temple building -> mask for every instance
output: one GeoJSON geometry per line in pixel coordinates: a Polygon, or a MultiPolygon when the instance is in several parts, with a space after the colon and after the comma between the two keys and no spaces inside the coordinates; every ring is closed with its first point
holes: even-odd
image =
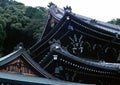
{"type": "Polygon", "coordinates": [[[119,85],[120,83],[120,30],[120,26],[107,23],[103,22],[93,19],[80,15],[73,13],[71,7],[67,6],[62,9],[58,7],[53,3],[51,3],[47,6],[49,7],[48,12],[48,17],[42,34],[38,41],[31,47],[27,50],[26,50],[20,42],[13,52],[1,58],[0,59],[0,81],[1,85],[29,85],[27,84],[34,85],[88,85],[119,85]]]}

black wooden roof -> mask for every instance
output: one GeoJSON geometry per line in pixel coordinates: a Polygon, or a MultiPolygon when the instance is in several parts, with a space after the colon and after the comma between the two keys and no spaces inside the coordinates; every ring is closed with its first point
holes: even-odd
{"type": "Polygon", "coordinates": [[[64,10],[58,7],[54,4],[52,3],[53,4],[49,3],[52,5],[49,6],[49,10],[52,15],[58,20],[59,20],[64,16],[66,12],[68,12],[74,16],[78,19],[79,19],[85,22],[93,25],[97,27],[105,30],[108,31],[119,34],[120,36],[120,26],[118,25],[116,25],[104,22],[90,18],[84,16],[74,13],[73,13],[70,11],[67,10],[72,10],[68,8],[70,7],[65,8],[67,9],[63,8],[66,10],[64,10]]]}
{"type": "Polygon", "coordinates": [[[54,79],[58,79],[54,77],[50,74],[40,67],[40,65],[35,62],[28,54],[25,50],[24,48],[20,47],[19,46],[18,50],[15,51],[1,58],[0,59],[0,66],[2,66],[17,58],[20,57],[24,58],[34,69],[45,77],[47,78],[54,79]]]}
{"type": "Polygon", "coordinates": [[[29,85],[95,85],[93,84],[83,84],[70,82],[64,81],[60,81],[48,79],[39,77],[25,76],[26,75],[14,74],[8,73],[0,72],[0,82],[3,82],[13,84],[29,85]]]}
{"type": "Polygon", "coordinates": [[[83,63],[83,64],[95,67],[96,68],[98,68],[106,70],[114,71],[119,73],[120,69],[120,64],[118,63],[113,63],[102,61],[93,60],[89,59],[83,58],[73,55],[66,50],[61,47],[61,46],[57,44],[56,46],[55,44],[53,48],[52,46],[53,50],[52,48],[53,51],[65,56],[69,59],[71,59],[77,62],[83,63]],[[57,48],[56,49],[56,47],[57,47],[57,48]]]}
{"type": "Polygon", "coordinates": [[[64,64],[65,68],[69,68],[72,67],[70,68],[74,67],[75,68],[71,70],[74,72],[78,72],[76,70],[77,68],[80,72],[82,69],[82,72],[86,72],[87,73],[86,71],[90,72],[89,73],[85,75],[88,75],[86,76],[92,75],[92,77],[96,77],[95,76],[99,78],[100,77],[110,79],[108,78],[114,79],[118,81],[120,80],[120,72],[119,74],[120,70],[120,64],[118,63],[113,63],[102,61],[93,60],[85,58],[83,58],[73,55],[70,53],[65,49],[61,47],[61,45],[55,43],[55,45],[54,43],[51,47],[51,53],[53,53],[53,55],[57,55],[57,57],[58,61],[59,61],[64,64]],[[108,76],[110,77],[107,77],[108,76]]]}
{"type": "MultiPolygon", "coordinates": [[[[42,38],[42,40],[37,41],[37,43],[32,46],[29,50],[31,54],[35,54],[36,56],[36,53],[34,52],[39,51],[39,54],[43,52],[41,51],[43,51],[49,47],[49,46],[45,44],[49,44],[48,43],[53,37],[54,39],[54,36],[60,37],[61,33],[59,36],[57,35],[59,31],[64,30],[64,27],[63,26],[67,25],[69,21],[70,20],[66,20],[66,16],[64,16],[56,26],[55,28],[54,28],[47,34],[42,38]],[[45,48],[45,46],[46,46],[46,47],[45,48]]],[[[47,29],[46,27],[45,29],[47,29]]],[[[67,14],[66,13],[66,15],[67,15],[67,14]]]]}
{"type": "MultiPolygon", "coordinates": [[[[48,25],[47,24],[49,24],[49,22],[47,22],[45,28],[44,29],[45,31],[49,31],[49,32],[45,35],[44,36],[44,38],[42,35],[42,41],[41,38],[39,39],[37,43],[33,45],[30,49],[31,52],[38,50],[41,46],[42,45],[44,44],[42,43],[46,44],[44,43],[50,40],[50,39],[54,37],[55,33],[57,33],[59,30],[60,26],[62,26],[64,21],[65,22],[68,19],[66,19],[67,17],[71,19],[72,18],[76,23],[76,20],[78,24],[83,23],[81,24],[85,24],[86,25],[81,25],[82,27],[86,27],[84,26],[87,25],[88,25],[91,27],[86,29],[88,29],[95,33],[97,33],[101,35],[102,37],[103,35],[103,38],[106,42],[106,38],[105,40],[104,37],[110,37],[111,40],[107,41],[110,42],[115,39],[116,39],[116,41],[112,43],[115,43],[119,45],[120,45],[120,27],[119,25],[115,25],[108,23],[97,20],[90,18],[80,15],[76,14],[77,13],[73,13],[70,11],[67,10],[71,10],[69,7],[62,9],[56,6],[55,4],[51,3],[49,5],[49,14],[53,16],[55,19],[59,21],[59,22],[53,29],[49,30],[51,31],[47,30],[48,29],[50,28],[46,26],[48,25]]],[[[44,34],[44,32],[42,33],[44,34]]]]}

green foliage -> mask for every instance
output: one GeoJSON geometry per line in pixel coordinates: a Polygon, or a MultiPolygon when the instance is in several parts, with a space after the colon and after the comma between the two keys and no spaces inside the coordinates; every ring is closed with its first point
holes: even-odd
{"type": "Polygon", "coordinates": [[[22,24],[20,23],[12,23],[11,26],[12,30],[13,29],[21,30],[22,26],[22,24]]]}
{"type": "Polygon", "coordinates": [[[3,45],[6,35],[5,30],[4,32],[3,28],[5,25],[5,23],[1,23],[0,21],[0,57],[1,57],[3,49],[3,45]]]}
{"type": "Polygon", "coordinates": [[[109,23],[119,25],[120,25],[120,19],[118,17],[117,19],[113,19],[107,23],[109,23]]]}
{"type": "Polygon", "coordinates": [[[0,18],[0,47],[1,47],[5,39],[6,35],[6,34],[4,30],[5,26],[6,28],[6,23],[3,19],[2,21],[2,18],[0,18]]]}
{"type": "Polygon", "coordinates": [[[0,9],[0,13],[3,13],[4,10],[1,6],[0,9]]]}
{"type": "Polygon", "coordinates": [[[0,21],[1,26],[4,28],[6,27],[6,23],[4,19],[1,18],[0,21]]]}
{"type": "Polygon", "coordinates": [[[34,7],[28,7],[21,3],[17,2],[14,0],[0,0],[0,54],[1,52],[5,53],[5,54],[10,52],[19,42],[23,42],[25,47],[28,48],[35,43],[38,38],[38,36],[40,36],[42,29],[43,26],[45,22],[45,20],[47,13],[47,9],[43,7],[38,7],[32,8],[34,7]]]}

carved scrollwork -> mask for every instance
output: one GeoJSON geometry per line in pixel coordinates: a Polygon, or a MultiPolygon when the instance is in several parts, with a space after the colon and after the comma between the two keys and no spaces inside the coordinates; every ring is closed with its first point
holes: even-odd
{"type": "Polygon", "coordinates": [[[103,56],[102,53],[102,45],[98,44],[94,44],[92,49],[93,51],[93,57],[98,59],[99,61],[100,59],[100,57],[103,56]]]}
{"type": "Polygon", "coordinates": [[[92,46],[91,45],[88,41],[84,41],[83,39],[83,35],[79,35],[75,34],[72,36],[70,36],[68,37],[71,42],[67,49],[68,49],[68,51],[75,55],[80,56],[86,57],[90,56],[92,50],[92,46]]]}
{"type": "Polygon", "coordinates": [[[82,35],[79,37],[78,38],[76,34],[74,34],[73,38],[71,37],[68,38],[72,41],[71,42],[70,44],[72,48],[70,49],[72,49],[72,53],[76,54],[84,52],[83,51],[83,47],[82,46],[83,40],[82,42],[83,35],[82,35]]]}
{"type": "Polygon", "coordinates": [[[14,72],[19,73],[24,73],[25,72],[26,74],[26,70],[28,70],[30,69],[21,62],[16,62],[16,63],[8,65],[9,66],[5,67],[6,71],[14,72]]]}
{"type": "Polygon", "coordinates": [[[109,44],[104,44],[94,41],[91,40],[91,41],[88,39],[89,40],[85,39],[85,36],[79,34],[76,34],[68,36],[68,38],[70,42],[71,43],[67,43],[67,46],[63,46],[66,47],[67,51],[68,51],[72,54],[77,56],[87,58],[96,60],[112,62],[112,61],[116,61],[118,56],[118,50],[116,48],[109,46],[107,45],[109,44]]]}
{"type": "Polygon", "coordinates": [[[83,51],[82,56],[86,57],[90,57],[91,55],[91,50],[92,52],[91,48],[91,44],[89,42],[85,41],[84,41],[82,45],[83,49],[83,51]]]}
{"type": "Polygon", "coordinates": [[[110,47],[106,47],[104,51],[105,55],[105,60],[108,61],[113,62],[113,60],[116,61],[117,57],[117,50],[114,48],[110,47]]]}

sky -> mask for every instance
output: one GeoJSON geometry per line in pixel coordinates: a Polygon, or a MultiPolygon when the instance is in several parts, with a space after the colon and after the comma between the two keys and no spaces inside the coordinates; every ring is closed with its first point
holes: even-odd
{"type": "Polygon", "coordinates": [[[53,2],[55,4],[59,7],[62,8],[68,5],[69,6],[71,6],[72,10],[72,12],[85,16],[91,18],[102,21],[106,22],[111,20],[112,19],[120,18],[120,9],[119,11],[120,5],[120,0],[16,0],[16,1],[24,3],[26,6],[30,6],[34,7],[39,6],[48,7],[46,6],[50,3],[48,2],[53,2]]]}

